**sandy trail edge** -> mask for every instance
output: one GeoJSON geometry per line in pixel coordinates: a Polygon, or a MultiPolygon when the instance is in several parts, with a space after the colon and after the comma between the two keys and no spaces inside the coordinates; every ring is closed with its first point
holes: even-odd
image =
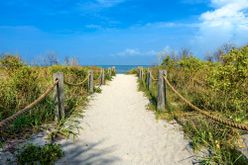
{"type": "Polygon", "coordinates": [[[96,165],[101,164],[117,164],[130,165],[128,164],[141,165],[145,164],[154,165],[159,165],[192,164],[192,152],[187,150],[188,143],[184,138],[183,132],[179,129],[180,127],[176,124],[170,124],[164,121],[157,121],[154,116],[153,112],[147,111],[146,106],[149,102],[142,92],[137,92],[137,78],[131,75],[123,75],[119,74],[106,86],[102,86],[102,94],[94,94],[93,98],[90,102],[90,104],[86,110],[85,117],[81,120],[80,124],[83,128],[78,138],[75,142],[68,140],[61,141],[66,156],[55,164],[92,164],[96,165]]]}

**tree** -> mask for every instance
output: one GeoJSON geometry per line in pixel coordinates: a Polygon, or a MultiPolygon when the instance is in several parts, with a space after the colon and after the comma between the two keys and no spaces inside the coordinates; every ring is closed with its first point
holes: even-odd
{"type": "Polygon", "coordinates": [[[70,57],[65,57],[65,60],[64,61],[65,65],[70,66],[79,66],[79,63],[77,58],[76,57],[68,58],[70,57]]]}
{"type": "Polygon", "coordinates": [[[79,66],[79,63],[77,58],[73,57],[70,59],[70,65],[73,66],[79,66]]]}
{"type": "Polygon", "coordinates": [[[178,56],[180,59],[190,57],[192,54],[190,50],[191,49],[186,48],[182,48],[181,51],[180,50],[178,56]]]}
{"type": "Polygon", "coordinates": [[[54,53],[56,52],[49,52],[47,55],[46,59],[45,57],[45,62],[48,66],[57,65],[59,64],[59,61],[56,54],[54,53]]]}
{"type": "Polygon", "coordinates": [[[70,60],[68,56],[66,56],[64,60],[65,65],[68,65],[66,66],[70,65],[70,60]]]}
{"type": "Polygon", "coordinates": [[[224,44],[214,53],[213,58],[215,62],[219,62],[223,63],[224,61],[223,62],[223,57],[224,55],[229,53],[229,52],[235,48],[234,44],[229,43],[225,43],[227,44],[224,44]]]}
{"type": "Polygon", "coordinates": [[[205,60],[207,60],[209,62],[214,62],[214,58],[213,57],[210,53],[211,52],[207,52],[205,56],[205,60]]]}

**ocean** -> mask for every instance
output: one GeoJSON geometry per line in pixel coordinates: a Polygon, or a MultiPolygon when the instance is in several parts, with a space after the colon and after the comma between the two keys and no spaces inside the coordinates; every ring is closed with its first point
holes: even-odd
{"type": "Polygon", "coordinates": [[[116,69],[117,73],[122,74],[126,73],[132,69],[136,68],[140,66],[146,68],[154,66],[152,65],[96,65],[103,68],[107,68],[112,67],[114,66],[116,69]]]}

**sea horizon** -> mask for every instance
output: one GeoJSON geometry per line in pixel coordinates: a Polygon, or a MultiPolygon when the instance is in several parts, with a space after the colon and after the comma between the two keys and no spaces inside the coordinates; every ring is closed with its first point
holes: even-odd
{"type": "Polygon", "coordinates": [[[136,68],[140,66],[146,68],[151,67],[156,65],[93,65],[96,66],[104,68],[115,67],[116,71],[118,74],[122,74],[126,73],[132,69],[136,68]]]}

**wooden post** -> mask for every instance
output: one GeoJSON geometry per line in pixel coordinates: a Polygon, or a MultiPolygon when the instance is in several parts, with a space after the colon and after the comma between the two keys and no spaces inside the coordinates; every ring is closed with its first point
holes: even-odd
{"type": "Polygon", "coordinates": [[[146,83],[147,81],[147,87],[149,91],[151,91],[152,83],[152,75],[150,74],[152,74],[150,70],[148,70],[147,74],[147,78],[146,83]]]}
{"type": "Polygon", "coordinates": [[[148,69],[146,76],[146,81],[145,79],[146,85],[147,89],[149,85],[149,79],[148,81],[149,77],[149,71],[148,69]]]}
{"type": "Polygon", "coordinates": [[[164,70],[159,70],[158,79],[158,88],[157,103],[157,110],[161,111],[165,111],[166,96],[165,89],[165,82],[163,76],[166,76],[166,71],[164,70]]]}
{"type": "Polygon", "coordinates": [[[88,86],[88,91],[91,93],[95,92],[94,91],[94,79],[93,70],[90,70],[89,73],[88,86]]]}
{"type": "Polygon", "coordinates": [[[102,69],[101,72],[101,85],[105,85],[105,76],[104,69],[102,69]]]}
{"type": "Polygon", "coordinates": [[[110,69],[109,67],[107,71],[109,76],[112,77],[111,67],[110,69]]]}
{"type": "Polygon", "coordinates": [[[111,72],[112,70],[112,75],[115,76],[116,75],[116,71],[115,66],[113,66],[111,72]]]}
{"type": "Polygon", "coordinates": [[[58,122],[59,120],[64,119],[65,115],[64,106],[64,77],[62,72],[58,72],[53,74],[54,81],[58,80],[59,81],[55,88],[54,92],[56,108],[55,113],[55,121],[58,122]]]}
{"type": "Polygon", "coordinates": [[[142,80],[142,76],[143,72],[142,74],[142,69],[143,68],[139,67],[139,79],[142,80]]]}

